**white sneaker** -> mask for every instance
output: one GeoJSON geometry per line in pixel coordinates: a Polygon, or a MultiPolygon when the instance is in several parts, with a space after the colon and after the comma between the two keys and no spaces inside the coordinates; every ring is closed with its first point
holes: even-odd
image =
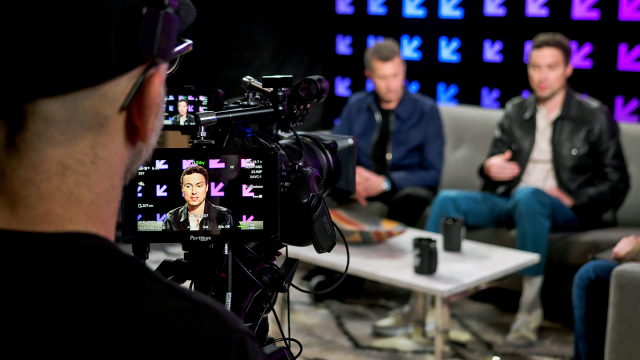
{"type": "Polygon", "coordinates": [[[508,345],[514,347],[528,347],[533,345],[538,339],[538,331],[543,319],[543,312],[541,307],[529,314],[525,313],[518,313],[514,322],[511,326],[510,331],[506,337],[505,342],[508,345]]]}

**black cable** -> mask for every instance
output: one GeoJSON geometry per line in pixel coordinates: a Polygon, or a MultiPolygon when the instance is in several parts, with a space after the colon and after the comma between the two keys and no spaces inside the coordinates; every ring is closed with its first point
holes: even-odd
{"type": "Polygon", "coordinates": [[[295,130],[295,129],[292,128],[290,129],[296,138],[299,143],[302,154],[302,158],[295,163],[301,162],[306,158],[306,154],[304,144],[300,138],[295,130]]]}
{"type": "Polygon", "coordinates": [[[346,267],[340,279],[332,286],[324,290],[318,291],[308,291],[301,288],[292,283],[291,284],[295,289],[304,293],[317,295],[326,293],[334,289],[342,283],[347,274],[350,262],[350,256],[349,251],[348,244],[343,234],[337,225],[332,221],[332,223],[337,230],[341,236],[346,249],[347,259],[346,267]]]}
{"type": "Polygon", "coordinates": [[[300,349],[298,353],[294,356],[293,360],[297,359],[301,354],[303,350],[303,348],[301,342],[296,339],[292,338],[279,338],[281,339],[276,339],[268,343],[272,343],[274,344],[278,342],[283,341],[286,343],[286,340],[295,342],[296,343],[297,343],[300,349]]]}

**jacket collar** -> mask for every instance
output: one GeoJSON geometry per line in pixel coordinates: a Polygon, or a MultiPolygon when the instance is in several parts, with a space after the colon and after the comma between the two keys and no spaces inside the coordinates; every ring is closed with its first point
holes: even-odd
{"type": "MultiPolygon", "coordinates": [[[[410,103],[408,91],[407,87],[403,87],[403,94],[401,99],[394,111],[396,117],[407,118],[412,108],[410,103]]],[[[378,109],[381,108],[379,103],[377,94],[376,94],[375,90],[370,92],[368,96],[369,98],[369,103],[373,105],[378,109]]]]}
{"type": "MultiPolygon", "coordinates": [[[[566,88],[567,89],[561,112],[558,118],[570,118],[573,114],[574,110],[574,106],[576,95],[576,93],[567,83],[566,88]]],[[[532,94],[529,98],[525,99],[525,109],[524,118],[526,120],[530,120],[535,118],[537,107],[537,98],[535,94],[532,94]]]]}
{"type": "MultiPolygon", "coordinates": [[[[185,204],[179,211],[180,218],[180,222],[183,222],[187,220],[189,215],[188,208],[187,204],[185,202],[185,204]]],[[[205,204],[204,213],[209,214],[211,213],[212,205],[206,198],[205,200],[205,204]]]]}

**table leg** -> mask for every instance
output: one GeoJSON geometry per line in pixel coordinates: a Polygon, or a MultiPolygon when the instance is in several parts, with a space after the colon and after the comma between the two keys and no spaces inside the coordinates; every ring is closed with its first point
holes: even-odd
{"type": "Polygon", "coordinates": [[[434,341],[434,356],[436,360],[442,360],[448,357],[446,344],[450,326],[450,313],[448,300],[436,294],[435,299],[436,334],[434,341]]]}

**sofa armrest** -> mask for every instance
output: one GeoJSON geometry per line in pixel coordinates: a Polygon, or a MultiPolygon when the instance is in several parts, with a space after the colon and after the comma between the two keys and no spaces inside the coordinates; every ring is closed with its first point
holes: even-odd
{"type": "Polygon", "coordinates": [[[610,289],[607,329],[606,333],[605,354],[605,360],[617,360],[638,358],[640,355],[640,334],[640,263],[625,263],[615,268],[612,274],[610,289]]]}

